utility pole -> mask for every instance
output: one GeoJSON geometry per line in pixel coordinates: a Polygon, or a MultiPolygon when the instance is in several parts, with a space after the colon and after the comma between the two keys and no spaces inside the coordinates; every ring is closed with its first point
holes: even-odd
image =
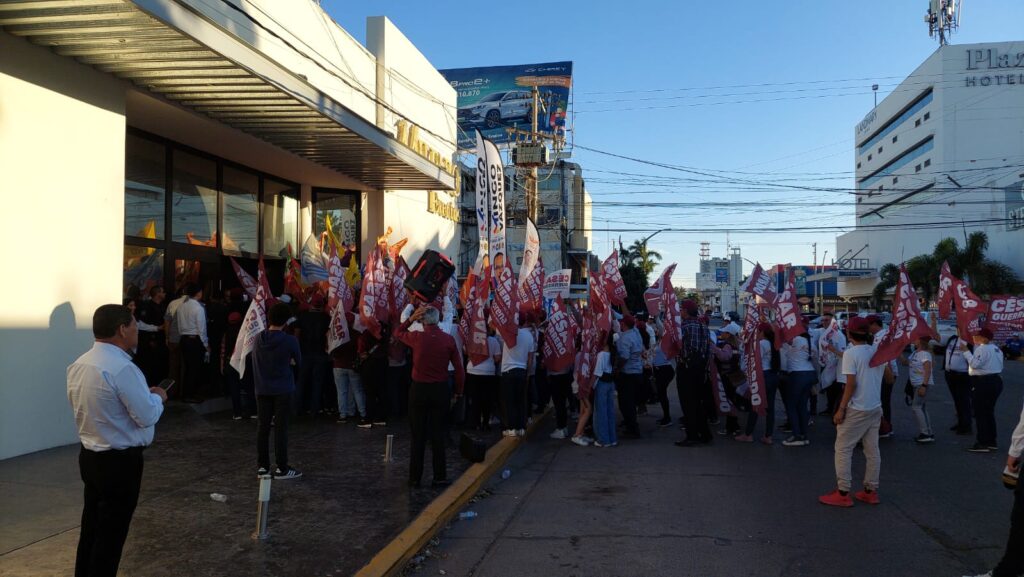
{"type": "MultiPolygon", "coordinates": [[[[813,258],[814,262],[813,266],[812,271],[817,271],[817,242],[812,243],[813,251],[813,258]]],[[[814,296],[816,301],[818,296],[816,293],[814,296]]],[[[817,291],[814,292],[817,293],[817,291]]],[[[806,282],[805,285],[806,287],[806,282]]],[[[813,305],[813,300],[812,303],[813,305]]]]}
{"type": "MultiPolygon", "coordinates": [[[[530,165],[530,173],[528,178],[526,194],[527,196],[527,206],[528,218],[536,224],[538,216],[538,173],[536,164],[530,165]]],[[[532,86],[531,132],[531,144],[538,144],[539,91],[537,86],[532,86]]]]}

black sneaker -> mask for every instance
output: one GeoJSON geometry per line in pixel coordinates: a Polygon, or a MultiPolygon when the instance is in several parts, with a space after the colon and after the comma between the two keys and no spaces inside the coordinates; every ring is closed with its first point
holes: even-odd
{"type": "Polygon", "coordinates": [[[935,440],[934,435],[920,434],[915,438],[915,442],[920,443],[918,444],[933,443],[935,440]]]}
{"type": "Polygon", "coordinates": [[[279,468],[275,469],[274,474],[274,480],[283,480],[294,479],[302,477],[302,473],[297,470],[293,468],[289,467],[287,471],[283,471],[279,468]]]}
{"type": "Polygon", "coordinates": [[[988,446],[977,443],[971,447],[967,449],[969,452],[978,453],[988,453],[992,451],[988,446]]]}
{"type": "Polygon", "coordinates": [[[257,477],[259,478],[270,473],[269,468],[265,467],[258,467],[257,472],[257,477]]]}
{"type": "Polygon", "coordinates": [[[336,419],[336,423],[343,424],[347,424],[349,421],[348,417],[344,416],[340,416],[336,419]]]}

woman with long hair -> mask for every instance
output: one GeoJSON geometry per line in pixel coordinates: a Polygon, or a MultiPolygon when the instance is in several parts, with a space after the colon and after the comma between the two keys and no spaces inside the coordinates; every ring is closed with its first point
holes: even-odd
{"type": "Polygon", "coordinates": [[[784,344],[782,348],[782,355],[785,360],[784,370],[788,371],[788,383],[786,389],[788,400],[786,404],[790,424],[792,428],[792,435],[782,442],[784,446],[794,447],[799,446],[806,446],[810,444],[807,435],[809,420],[809,400],[812,387],[817,381],[817,372],[811,359],[810,338],[806,331],[784,344]]]}

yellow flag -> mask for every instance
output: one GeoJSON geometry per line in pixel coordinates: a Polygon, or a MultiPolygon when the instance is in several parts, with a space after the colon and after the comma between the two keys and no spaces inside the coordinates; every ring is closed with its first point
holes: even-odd
{"type": "Polygon", "coordinates": [[[325,216],[325,229],[329,241],[333,249],[340,253],[342,250],[342,244],[333,231],[332,222],[329,214],[325,216]]]}
{"type": "Polygon", "coordinates": [[[350,287],[357,287],[361,282],[362,278],[358,266],[355,254],[353,253],[350,257],[349,263],[344,275],[345,281],[350,287]]]}

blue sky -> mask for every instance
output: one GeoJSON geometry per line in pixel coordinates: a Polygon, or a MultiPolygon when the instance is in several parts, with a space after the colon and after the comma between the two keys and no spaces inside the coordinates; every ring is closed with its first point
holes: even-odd
{"type": "MultiPolygon", "coordinates": [[[[818,258],[835,256],[835,232],[797,233],[772,229],[811,226],[853,226],[853,205],[846,193],[778,190],[779,183],[852,189],[854,126],[873,108],[872,83],[880,84],[879,100],[938,47],[923,22],[926,0],[900,0],[747,2],[617,1],[500,3],[377,1],[359,3],[323,0],[323,7],[347,32],[364,42],[366,16],[388,15],[438,69],[569,60],[574,61],[574,138],[576,145],[665,164],[695,168],[711,177],[638,163],[576,148],[572,159],[581,164],[595,204],[594,228],[643,229],[618,232],[595,231],[594,250],[603,258],[620,235],[625,244],[665,227],[700,229],[765,229],[761,232],[729,234],[731,245],[740,247],[745,258],[767,265],[778,263],[811,264],[813,257],[811,243],[818,242],[818,258]],[[831,203],[814,207],[765,209],[766,199],[831,203]],[[640,207],[636,202],[728,203],[732,206],[640,207]],[[723,177],[743,182],[726,186],[719,182],[723,177]],[[484,7],[495,9],[490,20],[484,7]]],[[[1023,39],[1024,3],[1018,0],[976,0],[967,3],[953,44],[1023,39]]],[[[673,284],[693,287],[700,241],[710,241],[713,256],[726,255],[726,234],[718,232],[660,233],[648,245],[665,256],[664,264],[678,262],[673,284]]]]}

